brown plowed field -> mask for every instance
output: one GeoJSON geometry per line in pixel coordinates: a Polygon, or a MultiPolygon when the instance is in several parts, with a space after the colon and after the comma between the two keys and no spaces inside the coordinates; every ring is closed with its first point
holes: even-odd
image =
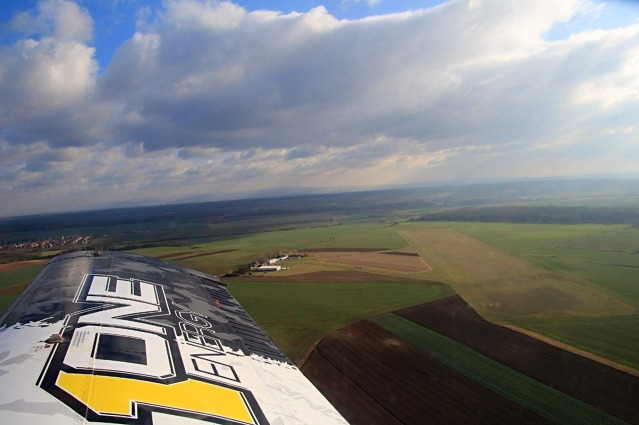
{"type": "Polygon", "coordinates": [[[386,251],[390,249],[386,248],[364,248],[353,247],[349,248],[311,248],[299,250],[302,252],[308,253],[329,252],[367,252],[386,251]]]}
{"type": "Polygon", "coordinates": [[[446,424],[483,423],[487,424],[526,423],[547,423],[545,420],[515,404],[487,390],[425,355],[399,338],[368,321],[362,321],[331,334],[320,341],[301,366],[302,371],[338,409],[351,424],[410,424],[433,423],[446,424]]]}
{"type": "Polygon", "coordinates": [[[419,254],[417,253],[411,252],[391,251],[387,251],[389,252],[381,252],[381,254],[394,255],[404,256],[419,257],[419,254]]]}
{"type": "Polygon", "coordinates": [[[23,292],[25,288],[29,285],[29,281],[9,286],[0,289],[0,295],[17,295],[23,292]]]}
{"type": "Polygon", "coordinates": [[[191,252],[185,251],[156,257],[159,259],[164,259],[181,260],[195,258],[212,255],[231,252],[236,251],[236,249],[229,249],[227,250],[222,250],[211,252],[198,253],[194,254],[191,252]]]}
{"type": "Polygon", "coordinates": [[[39,264],[46,264],[48,260],[29,260],[27,261],[23,261],[15,262],[4,264],[0,264],[0,272],[6,272],[26,267],[39,264]]]}
{"type": "Polygon", "coordinates": [[[453,296],[429,303],[399,311],[398,314],[424,327],[431,329],[522,373],[632,423],[639,423],[639,378],[584,357],[507,328],[485,321],[460,296],[453,296]]]}

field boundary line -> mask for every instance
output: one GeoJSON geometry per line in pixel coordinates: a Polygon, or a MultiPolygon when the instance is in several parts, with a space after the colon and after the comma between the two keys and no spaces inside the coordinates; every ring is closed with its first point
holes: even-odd
{"type": "Polygon", "coordinates": [[[562,342],[541,334],[510,324],[503,322],[498,322],[499,325],[539,340],[567,351],[569,351],[603,364],[633,376],[639,377],[639,370],[633,368],[603,357],[597,355],[562,342]]]}
{"type": "Polygon", "coordinates": [[[451,339],[402,317],[392,313],[372,318],[372,322],[401,338],[425,354],[487,389],[554,423],[561,424],[571,423],[576,424],[590,423],[627,424],[624,420],[577,398],[534,379],[472,349],[451,339]]]}

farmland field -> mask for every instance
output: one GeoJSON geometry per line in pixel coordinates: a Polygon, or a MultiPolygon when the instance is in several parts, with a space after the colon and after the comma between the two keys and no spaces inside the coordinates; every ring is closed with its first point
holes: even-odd
{"type": "Polygon", "coordinates": [[[425,355],[409,343],[369,321],[361,321],[324,337],[311,352],[300,368],[352,425],[386,425],[417,424],[426,422],[430,424],[470,423],[477,424],[505,424],[509,423],[548,424],[543,418],[525,409],[513,402],[487,390],[454,370],[444,367],[437,361],[425,355]]]}
{"type": "MultiPolygon", "coordinates": [[[[418,281],[439,281],[451,286],[486,318],[514,324],[636,368],[639,364],[639,316],[635,313],[639,307],[639,285],[637,279],[639,263],[639,230],[626,225],[553,225],[427,222],[354,222],[336,216],[336,219],[304,223],[294,221],[284,230],[286,220],[279,218],[271,229],[268,220],[258,221],[269,231],[240,234],[239,223],[221,223],[225,234],[214,237],[202,236],[175,246],[158,246],[138,248],[132,252],[159,258],[215,275],[223,275],[253,262],[269,253],[308,250],[309,257],[288,260],[282,264],[286,269],[274,275],[256,274],[238,279],[228,279],[231,289],[239,298],[244,296],[241,282],[319,282],[342,284],[350,282],[369,283],[381,281],[397,283],[408,278],[418,281]],[[358,273],[368,273],[367,281],[358,273]],[[390,255],[385,253],[401,253],[413,255],[390,255]]],[[[13,271],[0,269],[0,287],[9,287],[1,298],[6,306],[36,273],[40,265],[13,271]]],[[[284,328],[285,324],[274,325],[281,317],[277,308],[255,314],[268,326],[284,328]]],[[[268,289],[274,304],[287,297],[276,293],[290,291],[289,287],[276,285],[268,289]]],[[[169,229],[179,236],[191,235],[191,223],[183,231],[175,224],[169,229]]],[[[255,283],[245,286],[258,299],[263,288],[255,283]]],[[[313,335],[323,335],[336,327],[329,323],[323,331],[313,325],[313,335]]],[[[298,358],[303,348],[295,341],[290,356],[298,358]]],[[[260,306],[249,303],[245,306],[251,315],[260,306]]],[[[367,289],[362,288],[359,298],[365,303],[368,296],[367,289]]],[[[287,331],[275,330],[276,338],[282,339],[287,331]]],[[[307,349],[312,342],[309,336],[305,343],[307,349]]],[[[369,316],[362,310],[360,318],[369,316]]],[[[288,342],[281,344],[288,350],[288,342]]]]}
{"type": "Polygon", "coordinates": [[[558,424],[575,423],[639,423],[639,413],[636,409],[636,397],[639,392],[639,377],[627,373],[484,320],[456,295],[361,321],[332,333],[321,340],[303,361],[301,369],[353,424],[383,423],[394,424],[420,423],[426,417],[429,423],[553,423],[558,424]]]}
{"type": "MultiPolygon", "coordinates": [[[[567,310],[558,309],[553,317],[509,317],[506,321],[603,357],[639,369],[639,317],[637,310],[639,306],[639,253],[639,229],[628,226],[610,225],[550,225],[471,223],[429,223],[428,230],[445,230],[458,231],[502,251],[525,260],[549,272],[580,282],[585,282],[591,289],[593,284],[606,296],[616,299],[628,307],[595,317],[576,317],[567,310]]],[[[413,226],[410,231],[417,231],[425,227],[413,226]]],[[[539,301],[558,302],[549,297],[539,301]]],[[[454,286],[454,280],[441,279],[454,286]]],[[[487,318],[494,317],[486,313],[487,318]]]]}
{"type": "Polygon", "coordinates": [[[393,251],[385,252],[346,252],[340,251],[337,247],[337,251],[325,252],[320,252],[315,255],[319,261],[332,264],[338,264],[354,266],[363,269],[369,269],[389,272],[408,273],[425,273],[433,270],[419,255],[415,256],[409,255],[391,255],[399,253],[393,251]]]}
{"type": "Polygon", "coordinates": [[[500,320],[505,320],[525,316],[583,316],[587,317],[632,314],[635,308],[622,302],[597,286],[583,279],[550,271],[458,232],[450,231],[400,232],[400,234],[433,268],[433,278],[449,283],[466,300],[485,317],[500,320]]]}
{"type": "MultiPolygon", "coordinates": [[[[338,395],[332,401],[341,408],[358,410],[353,423],[422,423],[426,417],[432,423],[614,423],[620,419],[639,424],[636,402],[639,367],[639,225],[636,202],[628,209],[602,208],[591,211],[603,224],[514,224],[523,215],[540,211],[545,219],[556,212],[579,218],[584,209],[541,208],[544,201],[533,189],[519,201],[540,207],[511,210],[510,223],[452,222],[419,221],[432,212],[453,212],[466,201],[472,207],[461,212],[472,215],[474,206],[502,202],[514,186],[478,185],[467,188],[452,187],[436,189],[429,195],[411,190],[185,205],[71,214],[52,225],[51,217],[36,217],[11,224],[5,240],[92,233],[98,246],[135,252],[222,277],[235,297],[283,349],[321,387],[338,395]],[[275,274],[250,271],[251,264],[283,253],[300,254],[281,263],[283,269],[275,274]],[[581,356],[556,346],[556,340],[591,354],[581,356]],[[540,334],[533,338],[500,325],[505,324],[540,334]],[[608,363],[593,362],[594,355],[605,358],[608,363]]],[[[0,264],[0,308],[5,308],[43,267],[44,262],[0,264]]],[[[41,250],[0,251],[2,262],[44,257],[68,248],[43,244],[41,250]]],[[[571,193],[560,192],[559,202],[578,204],[571,193]]],[[[484,208],[482,218],[510,210],[484,208]]],[[[628,186],[636,192],[635,180],[628,186]]]]}
{"type": "Polygon", "coordinates": [[[408,320],[396,315],[385,315],[373,319],[373,322],[410,343],[421,351],[452,369],[491,391],[554,423],[572,423],[576,424],[591,423],[625,423],[619,419],[573,397],[541,383],[469,348],[437,333],[426,329],[408,320]]]}
{"type": "Polygon", "coordinates": [[[543,341],[486,321],[474,311],[458,296],[454,296],[396,312],[401,317],[459,343],[539,382],[576,397],[590,404],[598,406],[609,412],[613,412],[634,422],[639,422],[639,413],[634,406],[637,393],[639,393],[639,375],[626,374],[626,369],[616,364],[604,364],[548,344],[543,341]]]}
{"type": "Polygon", "coordinates": [[[0,264],[0,315],[36,276],[47,262],[40,260],[35,261],[27,261],[16,263],[4,264],[0,264]]]}
{"type": "Polygon", "coordinates": [[[512,321],[517,325],[536,332],[575,347],[616,362],[623,363],[639,371],[639,314],[622,316],[595,318],[558,318],[550,320],[530,320],[512,321]]]}
{"type": "MultiPolygon", "coordinates": [[[[260,282],[234,281],[229,283],[229,289],[240,303],[267,332],[293,361],[299,361],[306,350],[316,341],[329,332],[351,324],[363,318],[432,300],[451,294],[450,288],[440,284],[430,283],[381,281],[369,284],[365,281],[344,283],[329,279],[313,282],[260,282]]],[[[366,274],[361,277],[366,280],[366,274]]]]}

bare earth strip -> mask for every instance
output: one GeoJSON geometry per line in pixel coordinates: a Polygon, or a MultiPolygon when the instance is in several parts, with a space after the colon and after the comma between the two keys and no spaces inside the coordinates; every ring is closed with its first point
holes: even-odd
{"type": "Polygon", "coordinates": [[[0,273],[14,270],[34,265],[42,264],[46,264],[48,260],[31,260],[29,261],[25,261],[15,262],[4,264],[0,264],[0,273]]]}
{"type": "Polygon", "coordinates": [[[454,231],[424,231],[422,232],[400,232],[400,236],[428,262],[433,270],[429,278],[447,283],[483,316],[499,320],[506,320],[512,317],[595,317],[634,314],[634,308],[589,282],[570,276],[549,271],[474,239],[454,231]]]}
{"type": "Polygon", "coordinates": [[[351,247],[346,248],[309,248],[301,250],[306,253],[334,252],[372,252],[388,250],[388,248],[373,248],[351,247]]]}
{"type": "Polygon", "coordinates": [[[383,252],[380,254],[393,255],[406,256],[419,257],[419,254],[412,252],[393,251],[389,251],[387,252],[383,252]]]}
{"type": "Polygon", "coordinates": [[[26,281],[21,283],[2,288],[0,288],[0,295],[17,295],[23,292],[25,288],[29,285],[30,281],[26,281]]]}
{"type": "Polygon", "coordinates": [[[194,254],[190,252],[181,252],[160,256],[156,258],[160,259],[164,259],[181,260],[213,255],[231,252],[236,251],[235,249],[230,249],[226,250],[222,250],[211,252],[207,252],[194,254]]]}
{"type": "Polygon", "coordinates": [[[599,356],[553,339],[529,330],[505,323],[501,323],[500,325],[544,342],[562,349],[590,359],[639,378],[639,371],[633,368],[613,361],[599,356]]]}

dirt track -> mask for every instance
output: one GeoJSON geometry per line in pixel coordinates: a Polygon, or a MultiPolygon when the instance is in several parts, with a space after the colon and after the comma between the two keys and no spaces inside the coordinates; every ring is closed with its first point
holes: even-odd
{"type": "MultiPolygon", "coordinates": [[[[362,321],[333,333],[321,340],[301,365],[301,369],[350,422],[354,424],[474,423],[545,423],[543,419],[523,408],[487,390],[425,355],[408,343],[368,321],[362,321]]],[[[459,342],[507,366],[631,423],[639,423],[639,410],[636,406],[639,399],[639,378],[507,328],[486,322],[457,295],[397,312],[401,316],[459,342]]]]}
{"type": "Polygon", "coordinates": [[[348,248],[310,248],[299,250],[302,252],[307,253],[311,253],[328,252],[326,253],[335,252],[369,252],[386,251],[390,249],[386,248],[365,248],[352,247],[348,248]]]}

